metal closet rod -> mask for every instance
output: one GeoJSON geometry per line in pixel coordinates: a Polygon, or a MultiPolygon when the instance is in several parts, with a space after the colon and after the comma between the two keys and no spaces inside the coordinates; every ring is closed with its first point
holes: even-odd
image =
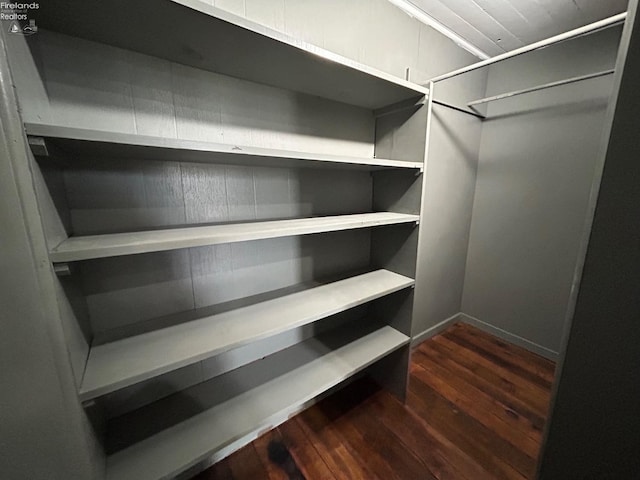
{"type": "Polygon", "coordinates": [[[612,74],[616,71],[614,69],[573,77],[523,89],[500,94],[493,96],[480,99],[468,103],[467,106],[475,110],[474,106],[486,103],[507,98],[546,89],[552,88],[558,86],[565,85],[612,74]]]}
{"type": "Polygon", "coordinates": [[[468,72],[514,57],[558,43],[586,34],[590,33],[624,22],[627,16],[627,12],[624,12],[602,20],[549,38],[491,58],[433,78],[431,82],[437,82],[455,77],[468,72]]]}

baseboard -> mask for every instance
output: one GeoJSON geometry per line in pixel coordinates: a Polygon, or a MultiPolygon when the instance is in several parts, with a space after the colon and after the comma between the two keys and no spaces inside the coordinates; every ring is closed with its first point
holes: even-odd
{"type": "Polygon", "coordinates": [[[462,313],[458,313],[450,317],[433,326],[413,337],[411,341],[411,346],[414,347],[434,336],[441,332],[447,328],[451,325],[457,322],[462,321],[461,315],[463,315],[462,313]]]}
{"type": "Polygon", "coordinates": [[[460,312],[458,321],[468,324],[495,336],[496,336],[510,343],[521,347],[555,362],[558,360],[558,353],[521,337],[494,326],[467,314],[461,313],[460,312]]]}

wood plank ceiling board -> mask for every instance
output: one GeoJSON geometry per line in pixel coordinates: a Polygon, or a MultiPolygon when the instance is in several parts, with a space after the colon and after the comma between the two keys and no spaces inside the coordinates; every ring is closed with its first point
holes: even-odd
{"type": "Polygon", "coordinates": [[[501,49],[496,48],[495,43],[484,33],[448,8],[440,0],[412,0],[410,3],[422,10],[428,15],[463,38],[482,51],[490,55],[496,55],[503,52],[501,49]]]}
{"type": "Polygon", "coordinates": [[[494,56],[603,19],[626,11],[628,0],[446,0],[407,0],[458,35],[489,55],[494,56]]]}
{"type": "Polygon", "coordinates": [[[530,5],[525,8],[520,10],[513,5],[512,0],[475,0],[475,3],[488,15],[492,17],[514,35],[518,40],[522,46],[532,43],[532,39],[537,37],[540,33],[537,26],[549,21],[550,17],[543,9],[537,8],[535,4],[530,5]]]}
{"type": "Polygon", "coordinates": [[[523,46],[522,42],[515,36],[490,14],[478,4],[477,0],[419,0],[424,3],[433,3],[437,2],[441,3],[443,9],[447,9],[473,27],[490,40],[492,50],[488,51],[492,55],[523,46]]]}
{"type": "Polygon", "coordinates": [[[526,39],[528,44],[598,21],[625,11],[627,7],[628,0],[507,0],[519,12],[531,20],[538,33],[526,39]]]}
{"type": "Polygon", "coordinates": [[[562,27],[576,28],[585,24],[593,22],[627,10],[627,0],[584,0],[580,1],[576,0],[566,0],[562,1],[554,0],[538,0],[546,9],[547,7],[558,23],[562,27]]]}

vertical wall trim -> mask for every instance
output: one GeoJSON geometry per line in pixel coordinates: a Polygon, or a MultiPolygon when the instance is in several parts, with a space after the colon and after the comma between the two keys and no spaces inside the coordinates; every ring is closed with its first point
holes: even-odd
{"type": "MultiPolygon", "coordinates": [[[[427,110],[427,120],[425,138],[425,145],[423,161],[422,184],[422,188],[420,204],[420,221],[418,227],[418,246],[416,254],[416,269],[415,278],[416,282],[415,289],[416,295],[421,295],[421,285],[419,281],[422,269],[429,267],[425,263],[425,259],[421,258],[421,254],[420,244],[424,236],[423,231],[427,226],[424,220],[424,215],[427,192],[428,161],[433,112],[434,83],[430,82],[428,86],[429,92],[426,106],[427,110]]],[[[412,328],[415,328],[417,315],[419,314],[416,307],[416,302],[414,303],[412,328]]],[[[415,332],[411,331],[412,338],[415,332]]]]}

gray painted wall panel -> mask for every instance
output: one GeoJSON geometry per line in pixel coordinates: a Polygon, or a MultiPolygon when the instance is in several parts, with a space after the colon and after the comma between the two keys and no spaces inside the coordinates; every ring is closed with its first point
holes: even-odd
{"type": "MultiPolygon", "coordinates": [[[[54,277],[54,282],[60,318],[67,342],[66,346],[68,350],[76,386],[80,384],[83,375],[91,338],[91,327],[89,321],[86,301],[76,282],[69,277],[58,278],[54,277]]],[[[64,176],[61,170],[50,165],[44,165],[42,170],[38,167],[30,150],[27,157],[31,167],[33,185],[41,213],[41,220],[46,235],[47,248],[52,248],[68,237],[67,232],[71,227],[66,197],[64,176]]]]}
{"type": "MultiPolygon", "coordinates": [[[[414,334],[418,335],[460,312],[465,274],[465,265],[476,177],[477,157],[482,123],[474,117],[442,107],[434,105],[432,118],[431,137],[426,168],[422,207],[414,315],[414,334]]],[[[439,84],[435,91],[438,99],[439,84]]],[[[481,82],[477,87],[479,91],[483,86],[481,82]]]]}
{"type": "MultiPolygon", "coordinates": [[[[434,104],[429,148],[427,152],[422,197],[420,232],[417,255],[416,288],[412,334],[418,337],[434,326],[460,312],[465,270],[465,264],[473,200],[481,123],[475,118],[434,104]]],[[[421,26],[419,38],[419,56],[409,75],[413,81],[423,82],[434,76],[477,61],[472,55],[456,46],[429,27],[421,26]]],[[[382,156],[391,154],[399,158],[422,161],[426,150],[423,142],[405,142],[406,132],[414,133],[426,114],[426,106],[409,116],[406,112],[379,118],[377,129],[381,136],[377,139],[376,154],[382,156]]],[[[438,84],[434,91],[434,99],[454,103],[484,95],[486,86],[487,71],[478,71],[458,79],[438,84]]],[[[394,244],[384,252],[374,252],[376,258],[383,258],[399,245],[394,244]]]]}
{"type": "Polygon", "coordinates": [[[162,162],[137,163],[118,159],[110,159],[91,162],[91,168],[70,167],[64,170],[67,203],[71,218],[71,234],[76,235],[87,235],[103,233],[112,233],[140,229],[186,224],[185,201],[183,193],[182,167],[178,163],[162,162]]]}
{"type": "Polygon", "coordinates": [[[422,106],[418,108],[410,108],[379,117],[376,122],[376,142],[375,153],[376,157],[417,162],[423,162],[426,145],[425,136],[427,117],[427,106],[422,106]]]}
{"type": "Polygon", "coordinates": [[[111,329],[169,314],[192,309],[194,305],[191,272],[189,265],[189,252],[184,250],[93,260],[80,263],[82,284],[88,305],[93,333],[97,334],[111,329]]]}
{"type": "Polygon", "coordinates": [[[148,381],[138,383],[124,389],[118,390],[100,398],[99,402],[107,418],[113,418],[134,410],[159,399],[204,381],[202,373],[202,363],[198,362],[160,376],[148,381]]]}
{"type": "Polygon", "coordinates": [[[68,277],[54,278],[57,303],[64,333],[68,352],[72,367],[76,386],[81,384],[92,336],[87,303],[85,298],[75,279],[68,277]]]}
{"type": "MultiPolygon", "coordinates": [[[[123,160],[101,160],[86,168],[74,167],[64,172],[73,233],[79,235],[154,228],[170,225],[196,224],[366,212],[371,211],[372,179],[368,173],[324,170],[239,167],[163,162],[140,163],[123,160]]],[[[215,304],[284,287],[337,272],[361,268],[368,263],[368,233],[363,231],[307,238],[284,238],[145,255],[81,262],[81,270],[94,333],[101,335],[109,330],[194,308],[215,304]]]]}
{"type": "MultiPolygon", "coordinates": [[[[612,77],[596,79],[490,103],[489,118],[484,122],[462,309],[464,313],[553,352],[559,350],[578,251],[612,77]]],[[[488,95],[611,68],[615,60],[619,30],[612,29],[558,45],[493,66],[489,76],[488,95]]]]}
{"type": "Polygon", "coordinates": [[[414,72],[410,76],[411,80],[418,83],[426,83],[432,78],[440,75],[479,61],[479,59],[473,55],[457,46],[455,43],[432,28],[425,25],[420,24],[419,48],[419,53],[416,65],[411,67],[414,72]]]}
{"type": "Polygon", "coordinates": [[[225,170],[225,186],[227,195],[228,211],[228,218],[229,222],[255,220],[257,217],[256,199],[255,188],[254,173],[250,170],[240,167],[232,167],[228,166],[225,170]]]}
{"type": "Polygon", "coordinates": [[[94,260],[81,262],[82,283],[90,314],[93,333],[102,337],[112,329],[119,329],[169,315],[264,293],[325,277],[366,268],[369,263],[370,237],[367,229],[303,237],[291,237],[197,248],[192,249],[94,260]]]}
{"type": "MultiPolygon", "coordinates": [[[[99,400],[100,404],[109,418],[114,418],[187,388],[243,366],[296,344],[319,333],[343,324],[354,319],[362,319],[368,310],[366,304],[303,327],[290,330],[274,336],[251,343],[189,366],[131,386],[109,394],[99,400]]],[[[292,293],[294,289],[281,292],[281,294],[292,293]]]]}
{"type": "Polygon", "coordinates": [[[371,202],[373,183],[371,175],[364,175],[358,172],[342,171],[337,174],[330,170],[299,169],[290,173],[289,178],[289,192],[295,216],[312,216],[337,215],[351,213],[364,213],[371,210],[371,202]]]}
{"type": "Polygon", "coordinates": [[[158,136],[174,138],[177,136],[177,130],[173,89],[172,90],[173,67],[170,63],[153,57],[127,52],[127,65],[129,69],[129,78],[136,133],[143,135],[158,136]]]}
{"type": "MultiPolygon", "coordinates": [[[[225,166],[199,165],[181,165],[182,182],[185,208],[185,220],[187,224],[208,223],[217,223],[229,221],[229,211],[225,178],[225,166]]],[[[285,189],[278,189],[278,193],[284,190],[285,199],[287,194],[286,181],[285,179],[285,189]]]]}
{"type": "MultiPolygon", "coordinates": [[[[96,129],[129,132],[135,132],[135,119],[129,77],[129,53],[103,45],[74,40],[70,49],[69,37],[41,32],[31,42],[39,44],[31,53],[41,55],[36,61],[41,63],[40,77],[44,82],[51,112],[49,120],[62,125],[90,126],[96,129]]],[[[33,121],[27,109],[23,121],[33,121]]],[[[17,78],[17,87],[20,96],[22,80],[17,78]]],[[[24,95],[20,99],[26,103],[28,96],[24,95]]]]}
{"type": "MultiPolygon", "coordinates": [[[[413,330],[414,337],[424,338],[427,331],[461,311],[461,300],[464,281],[466,255],[476,177],[476,173],[481,124],[476,118],[434,104],[431,125],[429,149],[426,153],[426,161],[422,197],[420,233],[416,279],[416,291],[414,307],[413,330]]],[[[423,83],[433,77],[478,61],[475,57],[429,27],[422,26],[419,38],[419,58],[410,79],[423,83]]],[[[480,70],[453,80],[437,83],[433,93],[433,99],[460,105],[467,99],[485,95],[487,71],[480,70]]]]}
{"type": "Polygon", "coordinates": [[[256,212],[257,219],[266,219],[289,218],[293,217],[293,206],[290,200],[289,187],[289,170],[265,167],[256,169],[254,177],[255,192],[256,212]]]}
{"type": "Polygon", "coordinates": [[[30,150],[28,160],[31,165],[34,187],[40,208],[43,212],[42,218],[43,226],[45,230],[47,245],[49,248],[53,248],[68,238],[68,232],[71,224],[65,188],[64,175],[60,169],[50,165],[46,165],[40,168],[36,165],[36,161],[30,150]]]}

